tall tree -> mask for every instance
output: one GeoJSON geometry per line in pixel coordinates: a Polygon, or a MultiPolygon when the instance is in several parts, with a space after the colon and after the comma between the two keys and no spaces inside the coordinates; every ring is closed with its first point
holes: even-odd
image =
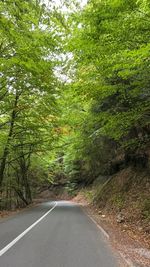
{"type": "Polygon", "coordinates": [[[46,143],[49,148],[53,139],[52,134],[53,129],[57,116],[57,110],[56,99],[59,93],[58,84],[54,69],[58,61],[58,56],[61,52],[61,45],[63,33],[63,27],[58,17],[58,12],[53,8],[49,9],[39,1],[15,1],[7,0],[0,3],[1,19],[1,28],[0,61],[1,65],[0,74],[1,83],[0,102],[1,106],[0,123],[0,137],[1,141],[0,152],[0,187],[4,183],[5,173],[10,163],[14,170],[15,164],[19,164],[22,178],[22,184],[26,191],[26,201],[31,200],[27,171],[29,166],[29,162],[32,154],[40,153],[45,150],[46,143]]]}

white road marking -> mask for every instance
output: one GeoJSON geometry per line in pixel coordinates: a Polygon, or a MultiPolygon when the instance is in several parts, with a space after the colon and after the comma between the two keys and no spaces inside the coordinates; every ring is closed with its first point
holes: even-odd
{"type": "Polygon", "coordinates": [[[55,202],[55,205],[47,212],[40,218],[29,227],[17,237],[6,246],[1,250],[0,251],[0,256],[1,256],[5,253],[14,245],[24,236],[34,227],[41,221],[51,212],[53,211],[51,210],[54,210],[57,205],[57,202],[55,202]]]}
{"type": "Polygon", "coordinates": [[[96,223],[96,225],[106,238],[109,239],[110,237],[108,233],[94,220],[83,208],[81,205],[79,206],[83,209],[82,210],[84,213],[85,214],[92,220],[95,225],[96,223]]]}
{"type": "Polygon", "coordinates": [[[105,236],[105,237],[109,239],[109,235],[97,222],[88,214],[87,213],[88,216],[96,225],[105,236]]]}
{"type": "MultiPolygon", "coordinates": [[[[89,214],[87,214],[88,216],[96,225],[102,232],[105,236],[105,237],[109,239],[110,238],[108,233],[93,219],[89,214]]],[[[130,259],[126,257],[123,253],[119,252],[119,253],[122,258],[127,264],[129,267],[136,267],[130,259]]]]}

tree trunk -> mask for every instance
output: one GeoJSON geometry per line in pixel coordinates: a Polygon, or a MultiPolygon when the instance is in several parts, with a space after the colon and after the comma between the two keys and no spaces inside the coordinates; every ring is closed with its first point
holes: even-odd
{"type": "Polygon", "coordinates": [[[2,158],[0,166],[0,186],[1,188],[4,177],[4,173],[7,159],[7,157],[9,153],[9,146],[11,138],[13,133],[14,125],[16,117],[17,111],[17,106],[19,98],[19,94],[16,92],[15,100],[13,109],[11,115],[10,121],[10,125],[7,141],[4,149],[2,158]]]}
{"type": "Polygon", "coordinates": [[[18,189],[14,188],[15,191],[21,200],[27,205],[30,204],[28,202],[23,195],[22,191],[18,189]]]}
{"type": "Polygon", "coordinates": [[[25,189],[25,197],[29,205],[32,201],[32,199],[30,186],[28,181],[27,172],[28,171],[24,170],[26,172],[22,173],[22,176],[25,189]]]}
{"type": "Polygon", "coordinates": [[[19,161],[20,167],[21,176],[22,180],[22,183],[24,187],[25,191],[25,198],[28,203],[31,203],[32,201],[32,196],[30,186],[28,179],[28,170],[30,165],[30,161],[31,151],[29,151],[29,153],[27,157],[26,158],[23,150],[23,148],[24,144],[22,143],[23,144],[19,147],[21,147],[21,152],[20,150],[21,156],[19,161]]]}

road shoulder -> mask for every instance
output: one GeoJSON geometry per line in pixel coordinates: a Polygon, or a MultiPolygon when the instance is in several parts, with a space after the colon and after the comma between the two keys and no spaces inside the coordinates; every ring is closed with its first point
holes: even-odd
{"type": "Polygon", "coordinates": [[[132,267],[149,267],[150,265],[150,251],[147,245],[146,241],[142,240],[140,241],[139,239],[126,224],[118,224],[112,214],[109,214],[101,210],[101,211],[96,207],[88,203],[88,202],[84,195],[80,194],[74,198],[75,202],[79,203],[82,207],[83,209],[92,220],[103,233],[106,238],[110,240],[109,241],[113,249],[121,256],[122,260],[121,267],[127,266],[132,267]]]}

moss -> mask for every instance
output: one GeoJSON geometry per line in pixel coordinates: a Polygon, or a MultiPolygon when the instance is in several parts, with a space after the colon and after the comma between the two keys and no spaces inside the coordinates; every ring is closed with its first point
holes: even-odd
{"type": "Polygon", "coordinates": [[[92,190],[90,191],[84,191],[84,194],[86,198],[89,202],[92,202],[94,197],[94,191],[92,190]]]}
{"type": "Polygon", "coordinates": [[[124,196],[120,194],[116,194],[118,195],[114,195],[111,199],[112,202],[115,207],[119,209],[122,209],[124,205],[125,201],[124,196]]]}
{"type": "Polygon", "coordinates": [[[145,219],[146,219],[150,220],[150,199],[146,199],[143,201],[142,210],[142,215],[144,218],[145,219]]]}

